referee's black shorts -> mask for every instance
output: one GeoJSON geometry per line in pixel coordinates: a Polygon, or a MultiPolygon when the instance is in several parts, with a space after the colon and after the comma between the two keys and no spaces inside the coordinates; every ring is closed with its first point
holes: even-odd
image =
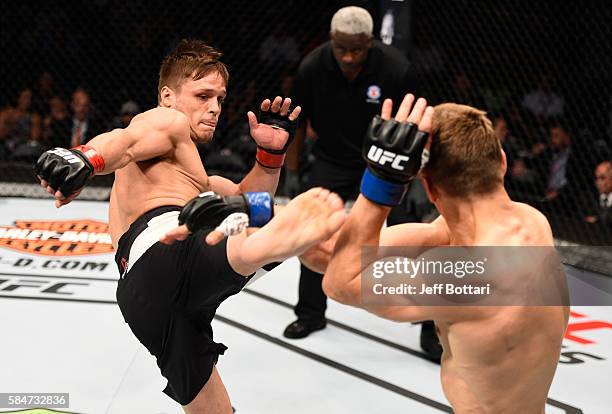
{"type": "Polygon", "coordinates": [[[208,380],[220,354],[224,353],[227,347],[213,341],[211,322],[219,305],[228,297],[237,293],[244,287],[250,278],[236,273],[229,265],[226,252],[226,239],[213,247],[204,242],[204,231],[196,232],[184,241],[168,245],[157,242],[151,246],[133,263],[128,263],[131,249],[137,251],[143,237],[137,238],[145,229],[156,224],[150,221],[163,214],[178,215],[179,206],[165,206],[149,211],[135,221],[119,241],[115,259],[121,275],[117,289],[117,300],[125,320],[137,338],[156,359],[162,374],[168,381],[164,393],[182,405],[190,403],[208,380]],[[124,272],[126,264],[129,271],[124,272]]]}

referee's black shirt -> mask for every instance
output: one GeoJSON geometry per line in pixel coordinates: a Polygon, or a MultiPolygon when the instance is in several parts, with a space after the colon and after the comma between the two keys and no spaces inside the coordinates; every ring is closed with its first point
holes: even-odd
{"type": "Polygon", "coordinates": [[[364,169],[365,164],[361,156],[361,146],[366,129],[374,115],[379,114],[384,98],[392,98],[394,105],[394,113],[406,92],[414,92],[415,84],[408,60],[395,48],[385,45],[378,41],[374,41],[363,67],[357,78],[349,82],[342,73],[333,55],[330,42],[326,42],[310,53],[303,59],[296,77],[292,99],[298,105],[302,107],[301,123],[309,119],[318,137],[314,149],[314,156],[341,166],[364,169]]]}

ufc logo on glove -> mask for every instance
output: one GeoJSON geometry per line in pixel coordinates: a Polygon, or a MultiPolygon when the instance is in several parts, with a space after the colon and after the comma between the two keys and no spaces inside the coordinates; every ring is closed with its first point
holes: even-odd
{"type": "Polygon", "coordinates": [[[391,167],[402,172],[406,166],[400,164],[409,160],[409,156],[403,155],[399,155],[389,151],[386,151],[374,145],[372,145],[368,151],[367,158],[372,161],[384,166],[388,162],[392,162],[391,167]]]}
{"type": "Polygon", "coordinates": [[[53,150],[47,151],[51,154],[55,154],[61,157],[69,163],[73,164],[82,162],[82,160],[72,152],[70,150],[62,148],[54,148],[53,150]]]}
{"type": "Polygon", "coordinates": [[[425,148],[428,137],[428,133],[418,130],[417,124],[392,120],[385,120],[376,115],[372,120],[366,134],[362,149],[362,155],[367,165],[362,180],[360,189],[363,196],[373,202],[391,207],[399,204],[407,191],[411,183],[428,159],[428,152],[425,148]]]}

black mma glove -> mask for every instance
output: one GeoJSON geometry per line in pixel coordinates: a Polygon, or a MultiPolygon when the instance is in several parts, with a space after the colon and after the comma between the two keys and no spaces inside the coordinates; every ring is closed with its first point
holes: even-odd
{"type": "Polygon", "coordinates": [[[363,176],[361,186],[361,193],[371,201],[388,206],[394,206],[400,203],[410,184],[427,161],[429,155],[425,147],[429,134],[418,130],[418,126],[413,123],[403,123],[393,120],[384,120],[377,114],[371,122],[366,133],[362,153],[367,164],[367,168],[363,176]]]}
{"type": "Polygon", "coordinates": [[[255,192],[229,196],[222,196],[210,191],[201,194],[188,202],[182,209],[179,215],[179,225],[186,224],[188,229],[192,232],[206,228],[211,228],[221,231],[227,235],[239,234],[245,227],[263,227],[273,216],[273,198],[268,192],[255,192]]]}
{"type": "Polygon", "coordinates": [[[56,191],[58,190],[66,197],[79,191],[90,177],[104,169],[104,161],[101,155],[91,147],[83,146],[79,146],[72,149],[56,148],[47,151],[42,154],[37,161],[34,168],[35,174],[40,178],[46,181],[51,188],[56,191]]]}
{"type": "Polygon", "coordinates": [[[289,146],[294,139],[297,125],[297,119],[293,121],[289,119],[290,111],[284,116],[279,113],[281,112],[272,112],[271,109],[264,111],[259,108],[258,115],[258,122],[272,126],[274,128],[284,129],[289,134],[287,141],[282,149],[271,149],[258,146],[256,156],[257,162],[263,166],[269,168],[281,168],[284,162],[286,152],[289,146]]]}

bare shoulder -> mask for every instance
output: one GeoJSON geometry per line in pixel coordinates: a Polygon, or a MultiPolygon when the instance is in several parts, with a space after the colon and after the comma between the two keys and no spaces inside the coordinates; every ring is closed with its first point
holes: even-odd
{"type": "Polygon", "coordinates": [[[535,208],[527,204],[523,203],[516,202],[515,205],[524,216],[525,218],[545,227],[550,229],[550,226],[547,217],[541,212],[535,208]]]}
{"type": "Polygon", "coordinates": [[[189,122],[186,116],[181,112],[171,108],[160,107],[156,107],[135,116],[130,123],[130,127],[135,126],[147,125],[147,129],[167,133],[170,137],[178,139],[184,138],[189,139],[189,122]]]}
{"type": "Polygon", "coordinates": [[[532,231],[537,239],[548,244],[553,242],[550,224],[546,216],[541,212],[528,204],[515,202],[515,206],[519,212],[521,219],[525,226],[532,231]]]}

